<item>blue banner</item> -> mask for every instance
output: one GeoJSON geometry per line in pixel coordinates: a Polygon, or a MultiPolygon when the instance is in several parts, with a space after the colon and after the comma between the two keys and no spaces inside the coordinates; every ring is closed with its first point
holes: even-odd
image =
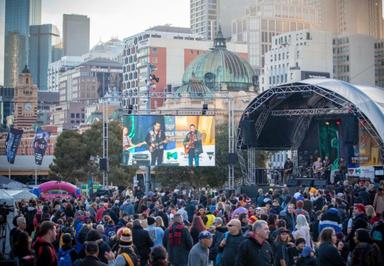
{"type": "Polygon", "coordinates": [[[8,133],[6,141],[6,153],[7,159],[10,164],[14,164],[15,159],[17,152],[18,147],[20,143],[23,132],[23,130],[14,128],[11,128],[8,133]]]}
{"type": "Polygon", "coordinates": [[[49,143],[50,132],[39,130],[36,133],[35,138],[33,144],[34,151],[35,157],[35,164],[37,165],[41,165],[43,160],[44,155],[49,143]]]}

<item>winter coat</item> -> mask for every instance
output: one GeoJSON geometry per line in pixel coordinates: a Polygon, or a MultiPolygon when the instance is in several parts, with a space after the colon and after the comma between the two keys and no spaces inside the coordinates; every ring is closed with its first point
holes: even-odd
{"type": "Polygon", "coordinates": [[[342,258],[337,249],[334,245],[328,242],[325,242],[320,245],[318,250],[317,259],[317,265],[320,266],[343,266],[346,264],[345,263],[342,258]]]}
{"type": "Polygon", "coordinates": [[[236,258],[238,254],[239,250],[240,244],[244,239],[244,238],[240,231],[239,235],[234,236],[228,233],[228,237],[226,239],[226,243],[223,249],[222,262],[222,266],[232,266],[236,262],[236,258]]]}
{"type": "Polygon", "coordinates": [[[251,234],[251,235],[241,242],[238,252],[237,260],[235,266],[269,266],[273,265],[273,260],[274,256],[271,245],[266,241],[261,245],[251,234]]]}

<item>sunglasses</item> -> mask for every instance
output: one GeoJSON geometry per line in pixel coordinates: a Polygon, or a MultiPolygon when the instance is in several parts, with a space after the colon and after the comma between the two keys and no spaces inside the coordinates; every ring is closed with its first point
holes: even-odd
{"type": "Polygon", "coordinates": [[[228,227],[235,227],[237,225],[230,224],[228,225],[226,226],[228,227]]]}

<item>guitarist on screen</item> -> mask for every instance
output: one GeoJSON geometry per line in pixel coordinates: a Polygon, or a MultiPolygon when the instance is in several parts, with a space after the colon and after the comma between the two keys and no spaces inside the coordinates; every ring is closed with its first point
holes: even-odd
{"type": "Polygon", "coordinates": [[[141,147],[142,145],[146,144],[146,142],[142,142],[138,144],[137,145],[133,144],[132,140],[129,136],[129,131],[127,127],[124,127],[123,130],[123,163],[124,165],[128,165],[130,153],[132,150],[133,149],[137,147],[141,147]]]}
{"type": "Polygon", "coordinates": [[[193,161],[195,161],[195,166],[198,167],[199,165],[199,155],[203,152],[202,145],[202,137],[201,133],[197,130],[196,129],[194,124],[190,124],[190,130],[187,134],[183,142],[185,155],[186,154],[188,154],[189,166],[192,167],[193,165],[193,161]]]}
{"type": "Polygon", "coordinates": [[[151,154],[151,165],[161,165],[163,161],[164,145],[168,143],[168,141],[164,131],[161,130],[161,126],[160,122],[155,122],[153,125],[153,129],[150,131],[148,133],[145,140],[146,144],[148,145],[149,151],[151,154]]]}

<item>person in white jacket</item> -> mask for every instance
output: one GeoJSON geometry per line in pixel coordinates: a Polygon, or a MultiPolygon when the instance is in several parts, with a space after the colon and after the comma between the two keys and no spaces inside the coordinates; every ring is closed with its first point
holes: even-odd
{"type": "Polygon", "coordinates": [[[305,239],[305,246],[311,247],[312,249],[313,245],[313,244],[310,233],[310,228],[306,218],[305,215],[299,214],[296,219],[296,224],[295,229],[292,234],[295,239],[301,238],[305,239]]]}

